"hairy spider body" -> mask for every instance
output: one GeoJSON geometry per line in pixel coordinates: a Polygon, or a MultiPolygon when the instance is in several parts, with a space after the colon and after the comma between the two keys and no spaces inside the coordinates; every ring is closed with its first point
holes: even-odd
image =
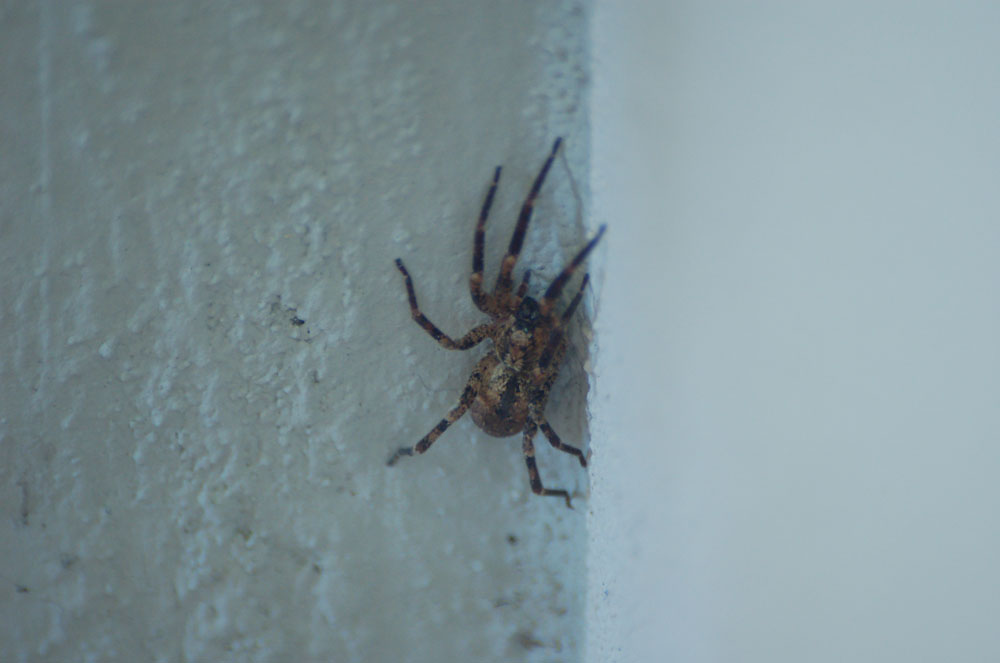
{"type": "Polygon", "coordinates": [[[488,356],[483,359],[481,388],[478,392],[470,408],[470,415],[476,425],[488,434],[495,437],[508,437],[522,431],[529,415],[528,396],[531,387],[525,384],[517,371],[499,361],[495,356],[488,356]]]}
{"type": "Polygon", "coordinates": [[[466,350],[489,338],[494,347],[476,366],[456,406],[428,434],[412,447],[402,447],[393,453],[386,464],[394,465],[401,457],[424,453],[446,429],[468,411],[475,424],[492,437],[506,437],[523,432],[522,448],[533,492],[540,495],[561,496],[572,509],[570,494],[566,490],[544,488],[535,463],[533,439],[539,428],[554,448],[576,456],[582,466],[586,467],[586,458],[579,448],[563,443],[545,419],[544,408],[566,350],[565,327],[580,302],[589,277],[585,275],[574,298],[562,314],[554,314],[556,303],[570,277],[598,242],[605,229],[604,225],[551,283],[539,301],[527,295],[530,272],[525,273],[517,290],[513,288],[512,276],[532,214],[534,204],[561,143],[561,138],[557,138],[523,205],[492,293],[487,294],[482,290],[485,223],[498,185],[501,168],[496,168],[476,226],[473,251],[473,270],[470,279],[471,296],[478,309],[490,316],[491,321],[474,328],[459,340],[452,339],[435,326],[419,309],[411,277],[400,259],[396,259],[396,266],[403,275],[413,319],[441,345],[447,349],[466,350]]]}
{"type": "Polygon", "coordinates": [[[540,371],[536,375],[525,368],[537,364],[539,353],[536,349],[545,344],[544,329],[525,329],[519,325],[516,318],[510,318],[498,326],[494,348],[481,362],[481,386],[470,408],[470,415],[478,427],[493,437],[507,437],[523,431],[533,409],[539,412],[543,411],[548,397],[548,387],[558,374],[559,360],[565,350],[565,339],[561,342],[548,368],[540,371]]]}

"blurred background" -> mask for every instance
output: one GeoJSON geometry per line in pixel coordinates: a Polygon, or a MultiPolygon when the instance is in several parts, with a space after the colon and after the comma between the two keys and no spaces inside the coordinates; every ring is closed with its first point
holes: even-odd
{"type": "Polygon", "coordinates": [[[598,2],[594,13],[593,216],[610,224],[597,326],[593,396],[588,661],[920,661],[1000,659],[1000,588],[997,472],[1000,468],[1000,187],[1000,57],[996,37],[1000,8],[988,3],[598,2]]]}

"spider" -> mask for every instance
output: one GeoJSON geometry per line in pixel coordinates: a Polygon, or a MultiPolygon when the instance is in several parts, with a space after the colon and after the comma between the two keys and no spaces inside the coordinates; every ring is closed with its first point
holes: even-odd
{"type": "Polygon", "coordinates": [[[410,275],[400,258],[394,262],[404,278],[412,318],[445,349],[467,350],[490,338],[493,348],[477,364],[456,406],[426,435],[413,446],[400,448],[390,456],[386,464],[392,467],[401,457],[425,453],[448,427],[469,411],[475,424],[492,437],[507,437],[523,432],[522,449],[534,494],[563,497],[568,507],[573,508],[567,490],[544,488],[536,464],[533,440],[539,428],[554,448],[576,456],[582,466],[587,467],[587,460],[579,448],[563,443],[544,416],[544,408],[566,350],[566,326],[581,300],[590,275],[584,276],[578,290],[566,309],[559,315],[555,310],[557,301],[569,279],[600,239],[607,226],[601,226],[597,233],[550,284],[539,301],[527,295],[530,271],[525,272],[515,291],[512,276],[532,214],[535,201],[561,144],[557,137],[524,202],[492,293],[483,292],[485,224],[499,183],[501,167],[496,168],[475,228],[470,295],[477,308],[490,316],[491,321],[477,326],[457,341],[446,335],[420,311],[410,275]]]}

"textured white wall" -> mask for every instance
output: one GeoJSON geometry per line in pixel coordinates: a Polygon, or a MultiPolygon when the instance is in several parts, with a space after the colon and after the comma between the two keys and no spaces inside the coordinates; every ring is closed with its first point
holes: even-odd
{"type": "Polygon", "coordinates": [[[1000,463],[1000,54],[1000,6],[989,3],[614,2],[599,2],[594,14],[593,183],[595,219],[611,221],[598,318],[594,386],[588,661],[1000,661],[1000,529],[996,528],[1000,463]]]}
{"type": "MultiPolygon", "coordinates": [[[[489,234],[488,270],[495,270],[519,203],[555,135],[566,135],[567,146],[540,201],[524,264],[546,274],[581,242],[587,182],[586,12],[581,3],[487,2],[388,3],[346,2],[123,3],[50,1],[6,4],[0,12],[0,206],[0,661],[307,661],[578,660],[582,649],[585,498],[576,512],[530,493],[518,441],[486,439],[468,420],[458,423],[426,456],[384,468],[390,450],[417,441],[456,400],[479,353],[445,352],[411,321],[393,258],[405,257],[425,310],[443,329],[456,334],[480,321],[467,293],[473,223],[494,165],[507,165],[489,234]]],[[[585,439],[583,353],[578,350],[549,409],[567,441],[585,439]]],[[[540,447],[540,467],[547,482],[587,493],[587,478],[571,457],[540,447]]]]}

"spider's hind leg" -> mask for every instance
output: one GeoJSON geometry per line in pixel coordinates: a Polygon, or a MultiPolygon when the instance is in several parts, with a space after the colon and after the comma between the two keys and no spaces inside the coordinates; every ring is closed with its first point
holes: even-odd
{"type": "Polygon", "coordinates": [[[574,446],[563,443],[552,427],[548,423],[542,415],[535,414],[534,417],[538,425],[552,446],[559,450],[577,457],[582,467],[587,467],[586,457],[580,449],[574,446]]]}
{"type": "Polygon", "coordinates": [[[474,400],[482,382],[482,366],[489,358],[484,358],[476,368],[466,385],[465,389],[456,406],[426,435],[412,447],[402,447],[396,450],[389,458],[386,464],[390,466],[394,465],[401,457],[406,456],[418,455],[424,453],[448,427],[464,415],[474,400]]]}
{"type": "Polygon", "coordinates": [[[533,438],[537,430],[535,423],[529,423],[524,432],[522,449],[529,475],[530,484],[533,492],[538,495],[563,497],[568,508],[572,508],[570,496],[566,490],[558,489],[550,489],[544,488],[539,475],[534,456],[535,452],[533,442],[533,438]]]}

